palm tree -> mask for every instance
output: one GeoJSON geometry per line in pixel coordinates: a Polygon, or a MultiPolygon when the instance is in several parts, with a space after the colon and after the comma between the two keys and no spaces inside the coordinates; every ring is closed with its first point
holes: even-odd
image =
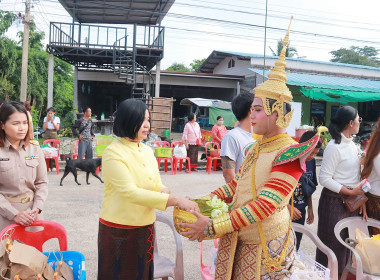
{"type": "MultiPolygon", "coordinates": [[[[277,41],[277,48],[276,52],[270,47],[269,47],[271,51],[273,56],[280,56],[281,52],[283,46],[282,45],[283,40],[281,39],[277,41]]],[[[291,46],[290,47],[290,43],[288,47],[286,50],[285,56],[288,57],[294,57],[296,54],[298,57],[298,53],[296,48],[291,46]]]]}

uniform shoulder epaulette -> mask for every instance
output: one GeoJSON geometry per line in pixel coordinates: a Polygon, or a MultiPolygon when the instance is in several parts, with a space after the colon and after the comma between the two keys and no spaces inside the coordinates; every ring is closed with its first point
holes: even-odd
{"type": "Polygon", "coordinates": [[[306,142],[289,146],[280,152],[275,159],[273,165],[274,166],[282,165],[282,164],[293,161],[299,158],[313,150],[316,146],[319,140],[319,136],[317,135],[312,138],[306,142]]]}
{"type": "Polygon", "coordinates": [[[33,145],[39,146],[39,142],[36,140],[30,140],[29,143],[33,145]]]}

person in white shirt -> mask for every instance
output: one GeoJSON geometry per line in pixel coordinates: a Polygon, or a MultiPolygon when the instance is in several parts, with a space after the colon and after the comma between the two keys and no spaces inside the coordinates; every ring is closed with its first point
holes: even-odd
{"type": "MultiPolygon", "coordinates": [[[[373,219],[380,220],[380,118],[379,118],[370,138],[368,146],[365,157],[363,161],[363,169],[361,173],[361,178],[366,179],[370,182],[371,190],[366,194],[368,198],[366,205],[366,209],[368,217],[373,219]]],[[[373,235],[380,234],[380,230],[375,228],[370,228],[370,234],[373,235]]]]}
{"type": "MultiPolygon", "coordinates": [[[[353,196],[365,193],[361,190],[360,177],[360,150],[352,140],[352,135],[358,133],[361,120],[356,109],[350,106],[341,106],[331,120],[329,128],[332,139],[328,144],[325,149],[319,176],[319,183],[324,187],[320,197],[318,211],[319,218],[318,223],[318,236],[324,244],[333,250],[338,260],[338,272],[340,276],[346,265],[350,255],[350,251],[345,247],[339,243],[334,234],[334,227],[338,221],[344,218],[352,216],[358,216],[363,210],[364,205],[354,212],[347,211],[342,201],[342,196],[353,196]]],[[[316,261],[327,267],[328,262],[325,254],[317,249],[316,256],[316,261]]],[[[347,237],[342,236],[343,240],[347,237]]]]}
{"type": "Polygon", "coordinates": [[[249,93],[243,93],[236,96],[232,101],[232,110],[235,116],[240,123],[240,126],[233,129],[224,136],[221,143],[221,159],[224,179],[227,184],[234,178],[245,158],[248,148],[252,145],[254,141],[252,137],[253,133],[250,116],[252,103],[254,98],[253,94],[249,93]]]}
{"type": "Polygon", "coordinates": [[[47,112],[47,116],[44,117],[43,126],[44,131],[45,129],[44,138],[47,139],[57,139],[57,131],[59,130],[60,126],[60,118],[56,116],[55,115],[55,110],[53,107],[49,107],[47,112]]]}

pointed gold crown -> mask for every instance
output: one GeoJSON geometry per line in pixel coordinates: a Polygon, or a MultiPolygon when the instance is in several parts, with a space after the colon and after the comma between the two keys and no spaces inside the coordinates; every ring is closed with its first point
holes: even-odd
{"type": "Polygon", "coordinates": [[[289,89],[286,85],[287,79],[285,69],[286,64],[285,59],[286,50],[289,44],[289,38],[290,28],[293,17],[291,17],[290,23],[285,37],[282,43],[282,48],[281,53],[273,68],[269,71],[268,76],[268,80],[260,84],[254,89],[255,97],[260,97],[263,101],[264,109],[266,114],[269,115],[276,111],[278,114],[278,118],[276,124],[282,128],[286,128],[289,124],[294,110],[284,115],[284,102],[289,103],[293,98],[291,93],[289,89]],[[277,101],[271,106],[269,98],[277,101]]]}

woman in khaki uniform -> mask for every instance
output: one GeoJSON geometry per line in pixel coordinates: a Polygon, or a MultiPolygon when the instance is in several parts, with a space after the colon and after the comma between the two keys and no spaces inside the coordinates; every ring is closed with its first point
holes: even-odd
{"type": "Polygon", "coordinates": [[[10,224],[15,223],[25,226],[31,225],[33,221],[42,218],[41,212],[48,193],[47,171],[43,153],[39,146],[37,141],[30,140],[30,127],[26,108],[22,103],[14,102],[9,102],[4,104],[0,109],[0,208],[0,231],[10,224]]]}

